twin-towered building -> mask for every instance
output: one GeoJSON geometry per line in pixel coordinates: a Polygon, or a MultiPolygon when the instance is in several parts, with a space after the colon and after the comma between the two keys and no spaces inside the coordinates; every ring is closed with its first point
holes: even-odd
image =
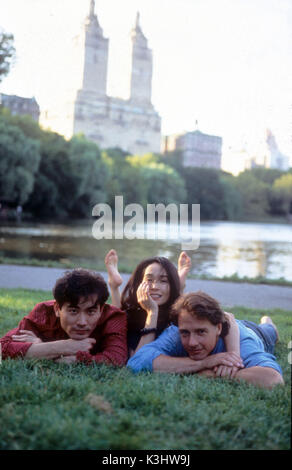
{"type": "MultiPolygon", "coordinates": [[[[136,23],[131,33],[132,48],[131,57],[130,94],[128,99],[115,98],[107,95],[108,62],[109,40],[104,36],[95,11],[95,1],[91,0],[89,14],[86,19],[82,33],[76,42],[76,47],[75,66],[76,74],[78,67],[82,70],[80,81],[73,93],[62,96],[58,102],[52,103],[52,107],[44,112],[41,117],[41,124],[69,138],[74,134],[82,133],[90,140],[95,142],[102,148],[118,147],[132,154],[144,154],[148,152],[160,152],[161,138],[161,118],[154,108],[151,102],[152,72],[152,54],[141,28],[139,14],[137,14],[136,23]]],[[[68,89],[72,87],[74,76],[72,76],[72,83],[68,85],[68,89]]]]}
{"type": "MultiPolygon", "coordinates": [[[[131,32],[131,70],[129,78],[129,95],[128,100],[107,95],[109,39],[105,37],[95,12],[95,0],[90,0],[90,8],[80,35],[75,38],[71,60],[65,56],[63,71],[59,76],[60,90],[56,89],[54,98],[47,109],[41,109],[40,124],[70,139],[75,134],[84,134],[86,138],[94,142],[104,149],[118,147],[130,154],[142,155],[149,152],[160,153],[163,148],[161,144],[161,118],[151,103],[153,62],[151,50],[141,28],[139,13],[136,18],[136,22],[131,32]]],[[[184,166],[191,166],[220,168],[222,138],[203,134],[197,130],[178,136],[168,136],[166,150],[181,150],[184,166]]],[[[39,108],[34,99],[2,95],[2,104],[10,108],[13,113],[30,114],[37,120],[39,115],[39,108]]]]}

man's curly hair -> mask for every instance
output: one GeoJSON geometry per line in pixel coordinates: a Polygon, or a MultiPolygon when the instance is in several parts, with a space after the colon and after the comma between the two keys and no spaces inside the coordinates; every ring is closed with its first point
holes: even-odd
{"type": "Polygon", "coordinates": [[[101,275],[93,271],[81,268],[77,268],[70,271],[65,272],[64,276],[58,279],[53,289],[53,295],[60,308],[62,308],[63,304],[68,302],[72,305],[78,305],[81,298],[87,297],[93,295],[97,295],[99,305],[101,306],[105,303],[109,296],[109,292],[105,281],[101,275]]]}

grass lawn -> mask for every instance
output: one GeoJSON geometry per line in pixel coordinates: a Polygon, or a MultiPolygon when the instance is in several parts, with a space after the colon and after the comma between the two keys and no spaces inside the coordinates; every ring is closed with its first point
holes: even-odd
{"type": "MultiPolygon", "coordinates": [[[[288,344],[291,339],[292,324],[291,313],[275,309],[271,314],[279,329],[280,339],[275,352],[284,374],[286,385],[269,391],[246,384],[219,379],[209,379],[193,375],[187,376],[142,373],[135,377],[127,368],[118,369],[106,366],[63,365],[48,361],[5,360],[0,367],[0,450],[25,449],[96,449],[127,450],[146,449],[150,450],[233,449],[290,449],[291,403],[291,367],[288,362],[288,344]]],[[[0,336],[17,325],[18,321],[38,302],[52,298],[49,292],[16,289],[0,289],[0,336]]],[[[237,318],[258,321],[265,312],[251,309],[234,308],[233,312],[237,318]]]]}

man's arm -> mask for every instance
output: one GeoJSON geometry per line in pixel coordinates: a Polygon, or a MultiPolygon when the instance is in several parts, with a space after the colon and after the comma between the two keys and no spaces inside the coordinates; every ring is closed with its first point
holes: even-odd
{"type": "Polygon", "coordinates": [[[166,355],[160,355],[154,359],[152,364],[153,372],[162,372],[183,374],[194,373],[207,369],[212,369],[216,366],[223,365],[223,366],[232,367],[237,366],[239,359],[237,355],[232,353],[219,353],[207,357],[204,359],[195,361],[188,357],[170,357],[166,355]]]}
{"type": "MultiPolygon", "coordinates": [[[[236,380],[242,380],[247,382],[253,385],[261,387],[270,389],[277,385],[284,385],[284,381],[280,373],[273,368],[267,367],[256,366],[254,367],[246,368],[238,371],[233,378],[236,380]]],[[[213,370],[205,369],[205,370],[198,371],[199,375],[205,376],[211,378],[218,378],[213,370]]]]}
{"type": "Polygon", "coordinates": [[[47,329],[49,325],[47,313],[52,307],[52,300],[47,302],[43,302],[36,305],[29,314],[22,319],[17,327],[7,333],[0,340],[2,347],[3,360],[9,357],[12,358],[25,357],[28,350],[34,342],[35,344],[37,338],[41,341],[43,328],[47,329]],[[21,333],[24,330],[26,334],[21,333]]]}
{"type": "Polygon", "coordinates": [[[24,357],[27,359],[33,358],[44,359],[55,359],[63,355],[68,356],[75,355],[79,351],[88,352],[92,348],[96,341],[95,339],[91,338],[87,338],[82,340],[73,340],[73,339],[53,341],[52,342],[38,343],[31,344],[24,357]]]}
{"type": "Polygon", "coordinates": [[[274,369],[269,367],[253,366],[255,367],[246,368],[239,371],[235,374],[235,379],[239,380],[243,380],[254,385],[266,388],[271,388],[278,384],[284,385],[284,381],[280,373],[274,369]]]}
{"type": "Polygon", "coordinates": [[[178,328],[173,325],[164,331],[155,341],[144,346],[135,353],[128,362],[128,367],[135,372],[139,372],[143,370],[158,372],[181,373],[193,373],[206,368],[210,367],[212,368],[220,364],[231,366],[236,365],[240,363],[240,358],[234,353],[221,353],[210,356],[203,361],[195,361],[186,356],[186,354],[181,344],[178,328]]]}

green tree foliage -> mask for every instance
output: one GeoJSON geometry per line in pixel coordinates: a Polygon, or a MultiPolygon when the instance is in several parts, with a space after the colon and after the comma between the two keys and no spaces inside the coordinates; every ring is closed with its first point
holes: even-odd
{"type": "Polygon", "coordinates": [[[130,164],[127,158],[126,158],[128,154],[119,149],[108,149],[102,152],[102,159],[109,171],[109,177],[106,184],[106,190],[108,197],[107,202],[114,210],[115,200],[115,196],[123,196],[125,205],[133,203],[137,203],[144,204],[146,199],[147,189],[145,183],[141,180],[140,173],[140,169],[130,164]]]}
{"type": "Polygon", "coordinates": [[[236,186],[236,179],[233,175],[224,173],[220,178],[220,181],[222,186],[223,192],[223,196],[224,218],[227,220],[237,220],[241,218],[243,210],[241,194],[239,192],[236,186]]]}
{"type": "Polygon", "coordinates": [[[0,201],[5,201],[15,205],[25,203],[29,197],[33,189],[35,179],[35,175],[38,169],[40,160],[40,146],[38,142],[26,136],[19,127],[13,125],[5,118],[5,113],[0,113],[0,201]]]}
{"type": "Polygon", "coordinates": [[[275,180],[273,186],[272,190],[272,194],[273,198],[277,200],[280,207],[283,213],[287,215],[292,213],[292,173],[288,173],[283,175],[279,178],[275,180]]]}
{"type": "MultiPolygon", "coordinates": [[[[28,173],[27,178],[30,183],[30,192],[26,191],[26,197],[17,198],[18,203],[26,203],[24,208],[37,217],[60,216],[71,216],[76,217],[91,216],[92,208],[96,203],[106,201],[107,197],[105,187],[109,172],[101,157],[100,151],[98,147],[81,136],[76,136],[67,142],[62,136],[52,132],[45,131],[29,116],[12,116],[10,112],[2,107],[1,111],[2,121],[26,138],[28,142],[34,142],[38,147],[39,152],[38,157],[39,168],[36,177],[34,167],[28,163],[27,169],[28,173]]],[[[22,144],[15,146],[15,152],[21,160],[23,153],[22,144]]],[[[24,179],[24,174],[18,169],[13,173],[18,174],[19,182],[24,179]]],[[[28,185],[21,185],[23,191],[28,185]]],[[[10,192],[14,186],[10,185],[10,192]]]]}
{"type": "Polygon", "coordinates": [[[164,154],[159,157],[159,160],[163,163],[167,165],[172,167],[179,173],[182,171],[183,167],[183,163],[182,152],[178,150],[174,150],[176,151],[171,151],[164,154]]]}
{"type": "Polygon", "coordinates": [[[12,116],[8,110],[0,107],[0,202],[7,201],[14,205],[20,204],[35,217],[90,217],[94,205],[101,202],[108,202],[113,209],[115,205],[115,196],[123,195],[125,204],[138,203],[145,207],[147,203],[162,203],[166,205],[170,203],[188,203],[191,211],[191,204],[201,204],[201,218],[206,220],[219,219],[232,220],[245,219],[253,219],[267,215],[284,215],[292,212],[292,170],[284,173],[278,170],[259,168],[245,171],[237,177],[214,169],[202,168],[183,168],[179,152],[171,152],[165,156],[150,153],[143,156],[130,155],[117,147],[101,151],[94,143],[87,141],[84,136],[76,136],[68,141],[58,134],[43,130],[30,116],[12,116]]]}
{"type": "Polygon", "coordinates": [[[283,171],[276,169],[260,167],[258,167],[250,170],[251,174],[253,175],[259,180],[270,185],[272,185],[275,180],[280,177],[283,173],[283,171]]]}
{"type": "Polygon", "coordinates": [[[108,176],[108,172],[106,167],[102,161],[99,148],[94,144],[88,141],[83,137],[75,136],[68,142],[62,137],[57,134],[44,132],[41,143],[40,179],[36,181],[35,187],[27,206],[29,209],[39,216],[46,216],[51,215],[79,217],[91,216],[92,209],[95,204],[106,200],[106,195],[104,191],[104,186],[108,176]]]}
{"type": "Polygon", "coordinates": [[[221,219],[225,217],[224,198],[224,191],[220,179],[220,172],[214,169],[191,167],[187,167],[182,170],[182,175],[185,181],[187,194],[187,202],[189,205],[194,204],[200,204],[200,208],[201,218],[204,220],[217,219],[221,219]]]}
{"type": "Polygon", "coordinates": [[[246,217],[261,217],[266,215],[269,211],[268,195],[269,193],[269,185],[258,179],[256,177],[250,170],[246,170],[238,175],[236,182],[236,186],[241,196],[242,203],[243,209],[243,215],[246,217]]]}
{"type": "Polygon", "coordinates": [[[135,156],[127,157],[127,161],[134,167],[140,169],[140,176],[143,186],[146,187],[146,197],[147,203],[151,203],[156,204],[161,203],[166,205],[170,203],[179,204],[185,202],[186,197],[186,193],[184,181],[180,175],[171,167],[164,163],[160,163],[160,157],[154,154],[147,154],[141,157],[135,156]]]}
{"type": "Polygon", "coordinates": [[[5,116],[6,120],[15,126],[19,127],[26,136],[39,141],[43,140],[46,134],[36,121],[29,115],[12,115],[8,109],[3,108],[1,113],[5,116]]]}
{"type": "Polygon", "coordinates": [[[9,72],[12,61],[15,55],[15,49],[13,44],[14,40],[13,34],[9,34],[0,29],[0,83],[3,79],[9,72]]]}

